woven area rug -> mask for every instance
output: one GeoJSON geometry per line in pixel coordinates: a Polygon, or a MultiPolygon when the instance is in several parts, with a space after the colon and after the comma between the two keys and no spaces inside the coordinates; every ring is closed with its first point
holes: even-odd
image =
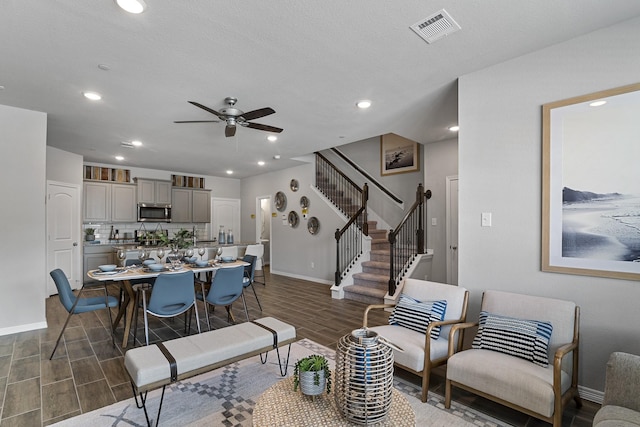
{"type": "MultiPolygon", "coordinates": [[[[252,357],[172,385],[166,388],[159,424],[163,426],[237,426],[248,427],[252,426],[252,413],[254,405],[264,391],[282,379],[280,372],[276,352],[270,351],[266,364],[261,364],[259,356],[252,357]]],[[[467,427],[478,426],[482,427],[509,426],[502,422],[452,401],[452,408],[448,410],[444,409],[444,398],[430,392],[428,403],[420,402],[420,391],[415,385],[396,379],[393,385],[407,398],[416,415],[416,426],[457,427],[467,427]]],[[[56,427],[147,426],[143,410],[136,407],[135,400],[131,398],[55,424],[56,427]]],[[[288,376],[292,375],[295,361],[310,354],[323,354],[333,362],[335,358],[335,352],[308,339],[304,339],[292,344],[289,362],[288,376]]],[[[160,395],[160,389],[149,393],[147,403],[150,418],[156,417],[160,395]]],[[[286,347],[280,350],[280,358],[286,358],[286,347]]]]}

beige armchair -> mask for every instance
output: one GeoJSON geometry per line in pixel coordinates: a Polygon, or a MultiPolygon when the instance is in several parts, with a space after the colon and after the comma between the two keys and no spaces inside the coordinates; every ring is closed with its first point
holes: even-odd
{"type": "MultiPolygon", "coordinates": [[[[446,309],[443,319],[439,321],[430,321],[427,327],[420,332],[397,324],[392,324],[370,327],[374,331],[387,340],[403,349],[402,353],[394,349],[394,361],[396,365],[422,378],[422,401],[426,402],[430,376],[432,368],[445,364],[448,360],[448,347],[458,348],[462,343],[462,332],[452,343],[449,333],[452,324],[465,322],[468,300],[468,291],[462,287],[415,279],[406,279],[401,294],[422,302],[433,301],[446,301],[446,309]]],[[[396,304],[382,304],[380,305],[371,305],[365,310],[363,323],[364,327],[368,327],[368,314],[371,309],[396,308],[396,304]]]]}
{"type": "Polygon", "coordinates": [[[613,352],[607,364],[603,406],[596,414],[593,421],[593,427],[627,427],[640,426],[640,356],[619,352],[613,352]]]}
{"type": "Polygon", "coordinates": [[[579,342],[579,307],[569,301],[497,291],[484,291],[479,322],[452,326],[452,335],[459,329],[479,326],[472,348],[457,353],[455,347],[450,347],[445,390],[445,407],[450,408],[453,386],[461,388],[550,423],[555,427],[561,427],[564,407],[573,398],[579,408],[582,404],[577,390],[579,342]]]}

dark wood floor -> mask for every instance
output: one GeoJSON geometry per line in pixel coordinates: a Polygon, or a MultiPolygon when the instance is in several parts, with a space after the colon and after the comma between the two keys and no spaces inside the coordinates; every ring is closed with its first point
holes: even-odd
{"type": "MultiPolygon", "coordinates": [[[[0,426],[35,426],[48,425],[131,397],[131,389],[123,366],[122,333],[122,326],[116,332],[117,346],[113,349],[108,330],[108,316],[105,310],[73,316],[53,360],[48,358],[67,314],[56,296],[47,299],[47,329],[0,337],[0,426]]],[[[267,269],[267,286],[255,285],[263,308],[262,314],[250,289],[245,292],[251,318],[273,316],[296,326],[298,338],[307,338],[334,349],[339,338],[357,328],[361,327],[364,304],[352,301],[331,299],[329,286],[270,274],[267,269]]],[[[458,391],[454,397],[458,401],[516,426],[528,427],[549,425],[475,396],[458,391]]],[[[183,335],[184,319],[162,320],[151,317],[151,341],[171,339],[183,335]]],[[[564,427],[591,427],[593,417],[600,405],[585,401],[584,407],[578,411],[572,403],[565,413],[564,427]]],[[[432,378],[431,391],[444,395],[443,370],[438,370],[432,378]]],[[[220,307],[214,311],[213,327],[226,327],[226,312],[220,307]]],[[[240,302],[232,309],[237,321],[246,320],[240,302]]],[[[387,321],[384,312],[377,311],[369,325],[387,321]]],[[[397,374],[419,384],[418,377],[397,370],[397,374]]],[[[145,340],[141,320],[137,341],[145,340]]],[[[206,322],[202,318],[201,324],[206,331],[206,322]]],[[[113,287],[112,293],[117,294],[117,288],[113,287]]]]}

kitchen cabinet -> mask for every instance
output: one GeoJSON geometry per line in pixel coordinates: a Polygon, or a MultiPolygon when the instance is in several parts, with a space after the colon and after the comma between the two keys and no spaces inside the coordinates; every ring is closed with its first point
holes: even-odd
{"type": "Polygon", "coordinates": [[[109,245],[84,245],[83,268],[84,283],[91,282],[87,275],[88,271],[97,269],[99,265],[116,264],[113,247],[109,245]]]}
{"type": "Polygon", "coordinates": [[[116,184],[105,182],[97,182],[85,181],[83,186],[84,202],[83,218],[84,222],[137,222],[136,207],[136,186],[131,184],[116,184]]]}
{"type": "Polygon", "coordinates": [[[210,222],[210,210],[211,196],[210,190],[182,188],[173,188],[172,193],[172,222],[183,223],[206,223],[210,222]]]}
{"type": "Polygon", "coordinates": [[[136,186],[125,184],[112,184],[111,195],[111,222],[137,222],[136,199],[136,186]]]}
{"type": "Polygon", "coordinates": [[[210,222],[211,214],[210,216],[211,202],[211,195],[209,190],[193,190],[192,203],[192,222],[197,223],[206,223],[210,222]]]}
{"type": "Polygon", "coordinates": [[[143,178],[135,178],[137,186],[137,202],[140,203],[167,204],[172,204],[172,185],[171,181],[165,180],[158,180],[143,178]]]}

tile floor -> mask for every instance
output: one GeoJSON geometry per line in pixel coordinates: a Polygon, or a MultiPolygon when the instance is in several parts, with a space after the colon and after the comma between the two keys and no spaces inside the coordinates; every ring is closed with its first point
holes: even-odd
{"type": "MultiPolygon", "coordinates": [[[[53,360],[47,360],[67,314],[56,296],[47,299],[47,329],[0,337],[0,425],[4,427],[15,426],[45,426],[131,397],[131,389],[123,366],[122,327],[116,330],[116,348],[112,347],[109,331],[104,327],[109,323],[106,311],[73,316],[53,360]]],[[[267,286],[255,285],[263,308],[262,314],[251,291],[245,294],[251,318],[273,316],[296,326],[299,337],[310,339],[334,349],[339,338],[362,325],[362,316],[365,305],[359,302],[331,299],[328,286],[291,278],[269,274],[267,268],[267,286]]],[[[529,427],[550,425],[475,396],[458,390],[455,399],[516,426],[529,427]]],[[[152,317],[150,341],[171,339],[183,335],[184,322],[182,317],[173,320],[162,320],[152,317]]],[[[584,407],[578,411],[572,403],[565,413],[564,427],[589,427],[599,405],[586,401],[584,407]]],[[[444,394],[443,370],[438,370],[432,377],[431,390],[444,394]]],[[[213,328],[226,326],[226,312],[220,306],[213,314],[213,328]]],[[[241,302],[233,307],[237,321],[245,319],[241,302]]],[[[398,370],[397,374],[417,383],[420,379],[398,370]]],[[[380,312],[370,322],[387,320],[385,314],[380,312]]],[[[145,340],[141,321],[137,341],[145,340]]],[[[114,286],[109,292],[116,294],[118,289],[114,286]]],[[[201,324],[206,329],[206,322],[201,318],[201,324]]]]}

